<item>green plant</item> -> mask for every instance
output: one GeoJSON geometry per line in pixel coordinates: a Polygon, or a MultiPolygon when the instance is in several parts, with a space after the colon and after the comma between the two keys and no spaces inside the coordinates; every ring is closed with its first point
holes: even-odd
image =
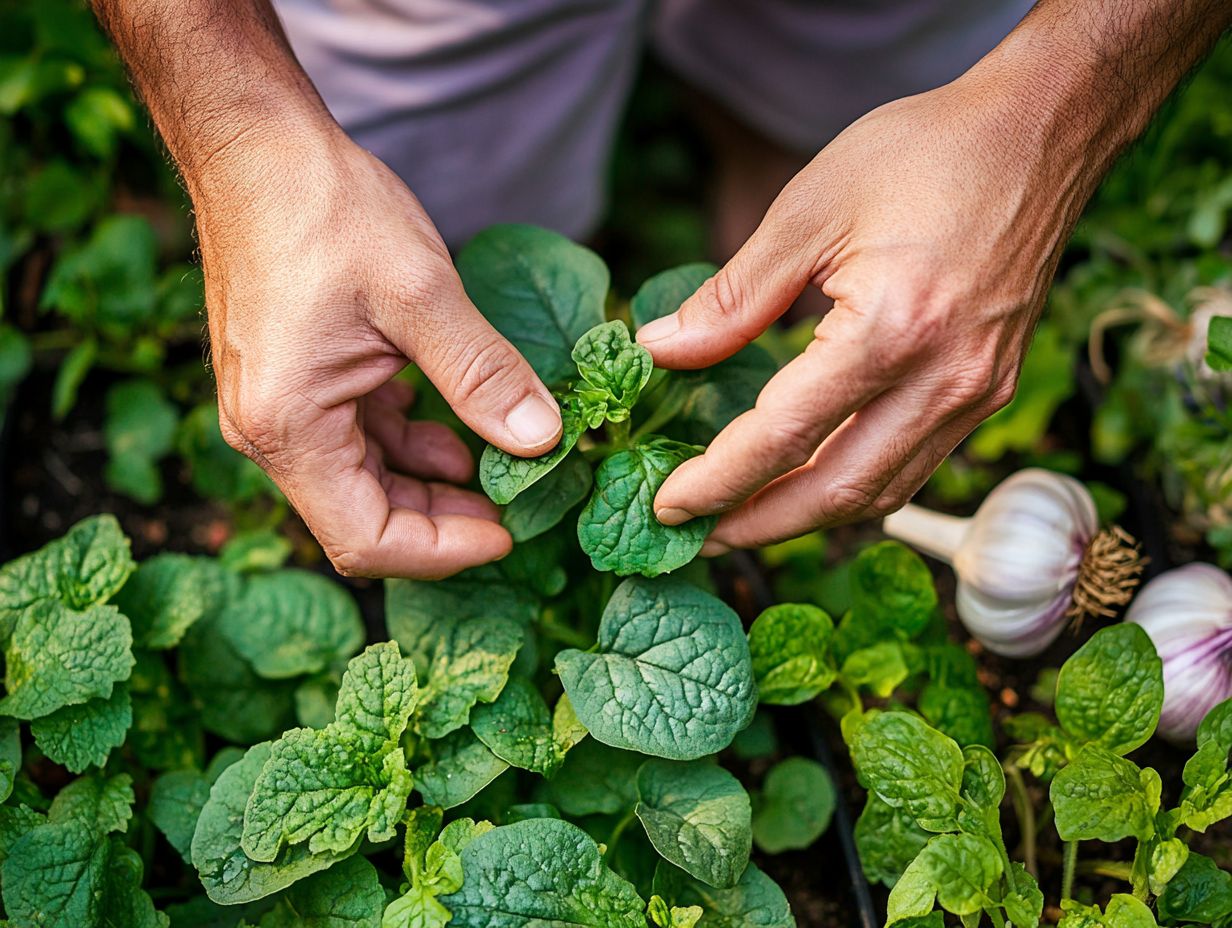
{"type": "Polygon", "coordinates": [[[1055,720],[1029,713],[1008,719],[1007,732],[1021,743],[1010,749],[1003,764],[986,748],[961,747],[915,715],[899,710],[867,713],[844,727],[861,783],[870,793],[857,836],[867,872],[892,886],[887,925],[916,924],[919,919],[940,919],[939,909],[953,913],[972,926],[986,916],[993,925],[1038,926],[1045,897],[1034,877],[1037,821],[1047,821],[1031,807],[1021,770],[1049,783],[1051,818],[1066,848],[1059,896],[1066,928],[1184,923],[1221,924],[1232,920],[1232,877],[1189,847],[1186,837],[1232,815],[1232,700],[1214,708],[1200,727],[1196,752],[1185,766],[1179,799],[1172,809],[1163,805],[1160,774],[1126,757],[1152,737],[1164,698],[1161,663],[1146,633],[1132,624],[1101,629],[1064,664],[1055,682],[1055,720]],[[1104,911],[1082,904],[1073,896],[1079,841],[1136,841],[1132,861],[1092,861],[1087,870],[1127,881],[1131,893],[1114,895],[1104,911]],[[1002,836],[1000,809],[1009,775],[1025,860],[1011,860],[1002,836]]]}

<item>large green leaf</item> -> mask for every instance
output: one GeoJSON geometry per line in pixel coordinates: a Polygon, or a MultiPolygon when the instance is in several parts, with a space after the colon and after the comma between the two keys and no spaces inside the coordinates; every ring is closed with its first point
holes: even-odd
{"type": "Polygon", "coordinates": [[[856,729],[850,747],[860,783],[892,807],[905,809],[922,828],[931,831],[946,831],[956,829],[956,816],[965,760],[957,744],[913,715],[900,711],[879,712],[856,729]]]}
{"type": "Polygon", "coordinates": [[[128,678],[134,663],[130,623],[115,607],[100,605],[77,611],[56,600],[41,600],[25,609],[18,620],[6,652],[6,696],[0,702],[0,713],[27,720],[48,715],[63,707],[82,704],[96,698],[108,699],[115,684],[128,678]]]}
{"type": "Polygon", "coordinates": [[[961,916],[972,916],[990,903],[989,891],[1002,872],[1002,861],[996,847],[985,837],[966,834],[944,834],[934,837],[909,866],[891,891],[888,906],[888,923],[892,924],[900,918],[926,916],[933,908],[934,900],[949,912],[961,916]]]}
{"type": "Polygon", "coordinates": [[[1157,902],[1160,917],[1167,922],[1182,922],[1213,926],[1232,915],[1232,874],[1222,869],[1210,858],[1191,851],[1180,870],[1167,885],[1157,902]]]}
{"type": "Polygon", "coordinates": [[[1082,748],[1072,762],[1059,771],[1050,786],[1050,797],[1055,813],[1057,831],[1063,840],[1098,840],[1110,843],[1131,836],[1144,841],[1155,832],[1155,815],[1159,808],[1161,788],[1159,775],[1152,769],[1142,769],[1098,743],[1090,743],[1082,748]]]}
{"type": "Polygon", "coordinates": [[[172,648],[179,643],[192,625],[204,616],[221,608],[238,583],[209,559],[174,553],[162,553],[142,562],[117,595],[114,602],[132,623],[134,642],[140,647],[154,649],[172,648]]]}
{"type": "Polygon", "coordinates": [[[863,870],[869,881],[891,887],[895,884],[910,862],[915,859],[931,837],[931,833],[919,827],[905,808],[891,807],[874,792],[870,792],[864,809],[854,826],[854,835],[863,870]]]}
{"type": "Polygon", "coordinates": [[[858,623],[891,631],[901,639],[911,639],[920,634],[930,623],[938,601],[931,573],[920,557],[906,546],[893,541],[884,541],[866,548],[854,560],[849,574],[852,600],[852,614],[858,623]]]}
{"type": "Polygon", "coordinates": [[[581,721],[596,739],[612,746],[677,760],[690,760],[721,750],[749,723],[756,708],[756,694],[747,642],[737,615],[721,601],[681,580],[663,578],[653,581],[630,579],[617,588],[603,613],[598,634],[598,650],[586,652],[570,649],[557,654],[556,669],[581,721]]]}
{"type": "Polygon", "coordinates": [[[111,751],[123,745],[133,720],[131,695],[127,684],[116,684],[109,697],[97,697],[80,704],[66,706],[31,722],[31,733],[40,749],[50,759],[75,773],[80,773],[91,765],[101,767],[106,763],[111,751]]]}
{"type": "Polygon", "coordinates": [[[341,684],[335,721],[322,730],[294,729],[273,744],[269,757],[255,783],[245,812],[242,847],[252,860],[274,862],[285,844],[307,843],[311,853],[340,853],[351,847],[365,833],[372,842],[390,839],[405,809],[412,782],[399,741],[417,701],[417,688],[413,664],[400,656],[395,643],[373,645],[351,662],[341,684]]]}
{"type": "Polygon", "coordinates": [[[558,819],[531,819],[492,830],[470,842],[461,853],[465,881],[460,891],[440,900],[454,915],[450,928],[508,928],[542,926],[593,926],[597,928],[645,928],[644,912],[646,905],[633,886],[605,866],[598,846],[583,830],[558,819]]]}
{"type": "Polygon", "coordinates": [[[162,496],[162,477],[157,463],[173,449],[179,421],[179,411],[167,398],[159,386],[148,380],[128,380],[115,385],[107,392],[104,437],[109,455],[104,476],[109,487],[147,505],[155,502],[162,496]]]}
{"type": "Polygon", "coordinates": [[[561,769],[546,785],[546,797],[565,815],[576,817],[599,814],[616,815],[631,810],[637,799],[636,780],[638,771],[645,759],[641,755],[613,748],[593,739],[587,739],[569,752],[561,769]]]}
{"type": "Polygon", "coordinates": [[[1148,635],[1137,624],[1123,623],[1100,630],[1064,663],[1058,676],[1055,707],[1058,719],[1069,734],[1097,742],[1114,753],[1124,755],[1145,743],[1156,729],[1164,697],[1162,664],[1148,635]]]}
{"type": "Polygon", "coordinates": [[[700,452],[700,448],[661,438],[651,438],[605,459],[595,474],[595,490],[577,522],[579,542],[597,570],[612,571],[621,576],[636,574],[654,577],[686,565],[696,556],[718,519],[714,516],[697,518],[678,526],[665,526],[655,516],[653,503],[656,494],[671,472],[682,463],[700,452]]]}
{"type": "Polygon", "coordinates": [[[217,620],[217,629],[260,676],[275,679],[283,679],[319,672],[344,662],[358,651],[364,640],[364,630],[357,603],[344,588],[320,575],[301,570],[283,570],[252,577],[247,581],[242,595],[228,603],[217,620]]]}
{"type": "Polygon", "coordinates": [[[271,753],[271,743],[264,742],[249,749],[242,759],[224,770],[210,790],[209,797],[199,816],[191,844],[192,862],[210,899],[222,905],[237,905],[266,897],[312,874],[329,867],[353,853],[358,844],[341,852],[310,853],[306,843],[284,847],[271,862],[260,862],[249,859],[241,846],[246,806],[257,780],[271,753]]]}
{"type": "Polygon", "coordinates": [[[727,888],[736,884],[748,863],[752,839],[750,799],[736,777],[716,765],[703,760],[686,763],[652,760],[644,764],[637,776],[638,802],[635,811],[656,850],[667,860],[683,869],[695,878],[716,887],[727,888]]]}
{"type": "Polygon", "coordinates": [[[459,253],[456,265],[469,297],[498,331],[512,342],[546,383],[554,384],[573,377],[576,370],[570,354],[579,337],[603,321],[610,276],[602,260],[592,252],[549,230],[526,225],[497,225],[480,232],[459,253]]]}
{"type": "MultiPolygon", "coordinates": [[[[587,733],[585,729],[573,723],[573,711],[559,711],[557,724],[538,689],[525,678],[511,678],[494,703],[477,706],[472,713],[471,727],[477,737],[500,759],[511,765],[550,777],[558,770],[572,745],[587,733]]],[[[569,705],[566,697],[563,706],[569,705]]]]}

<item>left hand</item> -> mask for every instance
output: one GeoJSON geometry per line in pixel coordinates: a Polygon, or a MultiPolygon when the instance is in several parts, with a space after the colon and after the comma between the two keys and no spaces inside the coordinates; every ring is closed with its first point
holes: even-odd
{"type": "Polygon", "coordinates": [[[885,105],[848,127],[787,185],[742,250],[675,313],[644,327],[637,335],[659,366],[680,369],[707,367],[737,352],[785,312],[810,283],[835,300],[809,347],[768,382],[754,408],[733,421],[701,456],[684,463],[661,487],[654,505],[661,523],[678,524],[697,516],[724,513],[703,554],[772,543],[823,527],[887,514],[906,502],[969,431],[1013,397],[1020,367],[1065,240],[1093,184],[1049,144],[1056,135],[1017,88],[961,81],[885,105]]]}

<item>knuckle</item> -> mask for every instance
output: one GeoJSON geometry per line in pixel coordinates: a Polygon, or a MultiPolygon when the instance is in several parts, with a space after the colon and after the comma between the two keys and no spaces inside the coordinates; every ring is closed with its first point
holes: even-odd
{"type": "Polygon", "coordinates": [[[510,361],[508,350],[502,338],[494,332],[490,337],[482,337],[469,343],[451,368],[457,372],[454,387],[455,403],[465,404],[483,396],[506,389],[512,385],[516,368],[510,361]]]}
{"type": "Polygon", "coordinates": [[[986,397],[985,411],[990,415],[1006,407],[1013,399],[1017,393],[1018,379],[1017,374],[1011,375],[994,381],[986,397]]]}
{"type": "Polygon", "coordinates": [[[829,490],[824,508],[829,518],[846,518],[872,509],[878,501],[879,489],[864,483],[849,481],[838,483],[829,490]]]}
{"type": "Polygon", "coordinates": [[[744,290],[739,273],[729,266],[720,269],[701,287],[696,296],[696,310],[702,321],[716,324],[733,323],[740,319],[744,300],[743,294],[744,290]]]}
{"type": "Polygon", "coordinates": [[[432,262],[407,269],[395,276],[395,302],[400,305],[419,308],[432,306],[439,302],[443,294],[449,292],[455,282],[451,267],[448,271],[432,262]]]}
{"type": "Polygon", "coordinates": [[[868,515],[872,518],[883,518],[901,509],[908,502],[908,497],[899,491],[882,494],[868,507],[868,515]]]}

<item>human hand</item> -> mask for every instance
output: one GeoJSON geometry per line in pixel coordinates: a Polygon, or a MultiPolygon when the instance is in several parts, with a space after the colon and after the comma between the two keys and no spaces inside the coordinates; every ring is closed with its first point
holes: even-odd
{"type": "Polygon", "coordinates": [[[474,460],[458,436],[438,423],[408,421],[403,414],[413,397],[408,386],[392,379],[410,360],[420,366],[463,421],[488,441],[515,455],[539,455],[557,443],[561,427],[558,407],[525,360],[486,321],[466,296],[443,243],[412,193],[383,165],[337,132],[303,150],[280,138],[264,152],[221,152],[202,174],[189,180],[197,212],[222,432],[229,443],[262,465],[299,512],[337,569],[344,574],[437,578],[504,556],[513,544],[494,507],[484,496],[454,486],[471,478],[474,460]]]}
{"type": "Polygon", "coordinates": [[[637,335],[659,366],[692,369],[727,358],[762,332],[812,283],[835,301],[805,352],[782,369],[762,391],[754,408],[731,423],[704,453],[679,467],[662,486],[654,502],[660,522],[676,525],[696,516],[724,513],[703,553],[772,543],[821,527],[882,515],[900,507],[976,424],[1009,401],[1063,243],[1095,181],[1073,175],[1072,164],[1044,144],[1050,130],[1022,113],[1031,107],[997,85],[967,80],[880,107],[848,128],[789,183],[741,251],[674,314],[644,327],[637,335]]]}

